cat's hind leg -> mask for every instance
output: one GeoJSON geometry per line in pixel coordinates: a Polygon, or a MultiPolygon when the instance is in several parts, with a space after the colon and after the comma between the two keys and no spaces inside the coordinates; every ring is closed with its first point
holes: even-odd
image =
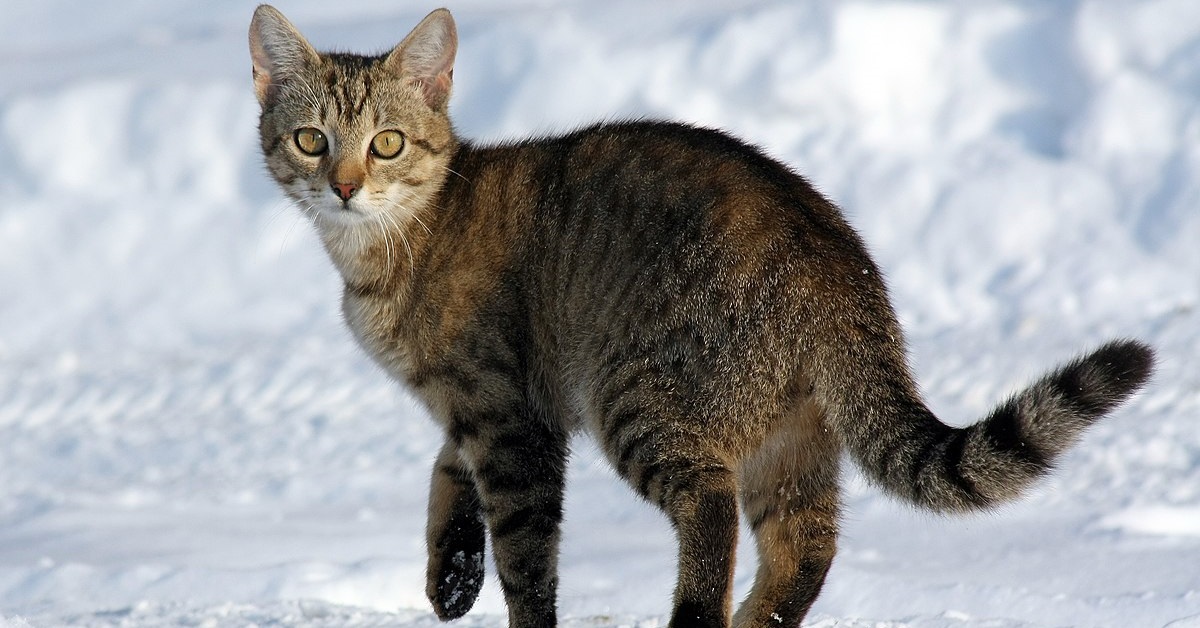
{"type": "Polygon", "coordinates": [[[723,628],[730,625],[731,595],[738,515],[736,478],[732,466],[701,436],[680,428],[685,422],[619,411],[610,420],[617,424],[605,436],[606,447],[619,472],[641,496],[660,507],[670,519],[678,539],[678,572],[672,616],[670,628],[723,628]]]}
{"type": "Polygon", "coordinates": [[[456,446],[448,440],[441,450],[435,463],[431,483],[426,531],[428,555],[426,593],[438,617],[444,621],[456,619],[466,614],[476,601],[484,580],[485,526],[480,498],[470,473],[460,460],[456,446]]]}
{"type": "Polygon", "coordinates": [[[766,626],[798,627],[820,591],[835,553],[840,501],[838,488],[839,448],[836,438],[825,426],[821,411],[812,400],[799,401],[795,413],[769,433],[761,448],[744,460],[739,469],[742,507],[757,544],[758,566],[753,589],[734,617],[734,628],[756,628],[766,626]]]}

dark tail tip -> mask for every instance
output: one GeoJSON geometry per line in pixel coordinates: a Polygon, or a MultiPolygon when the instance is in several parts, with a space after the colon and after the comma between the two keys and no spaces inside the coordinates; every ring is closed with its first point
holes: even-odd
{"type": "Polygon", "coordinates": [[[1155,358],[1153,349],[1140,341],[1126,339],[1109,342],[1092,353],[1064,366],[1051,379],[1066,399],[1085,415],[1094,418],[1109,412],[1127,399],[1148,381],[1153,371],[1155,358]]]}

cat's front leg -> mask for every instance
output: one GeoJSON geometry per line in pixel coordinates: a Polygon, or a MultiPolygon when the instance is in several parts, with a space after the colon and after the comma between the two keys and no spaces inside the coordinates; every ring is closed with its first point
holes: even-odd
{"type": "Polygon", "coordinates": [[[485,529],[481,502],[470,472],[460,459],[457,447],[448,439],[440,452],[433,468],[426,531],[428,554],[426,593],[438,617],[444,621],[460,618],[468,612],[476,601],[484,580],[485,529]]]}
{"type": "Polygon", "coordinates": [[[532,417],[524,408],[511,407],[482,413],[464,413],[451,418],[450,434],[460,442],[460,454],[471,470],[482,504],[500,582],[508,607],[510,628],[548,628],[556,625],[557,564],[567,453],[568,434],[532,417]]]}

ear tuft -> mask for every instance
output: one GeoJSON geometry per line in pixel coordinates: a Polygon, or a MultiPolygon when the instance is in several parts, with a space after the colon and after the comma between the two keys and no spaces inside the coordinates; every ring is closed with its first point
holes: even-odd
{"type": "Polygon", "coordinates": [[[257,7],[249,31],[249,43],[253,66],[253,75],[256,94],[261,105],[265,106],[268,101],[275,93],[280,85],[290,80],[317,61],[318,55],[296,28],[277,10],[271,6],[264,4],[257,7]]]}
{"type": "Polygon", "coordinates": [[[387,57],[386,64],[402,78],[420,87],[427,105],[434,110],[444,111],[448,105],[453,73],[453,66],[457,49],[457,31],[452,15],[447,9],[442,8],[431,12],[387,57]]]}

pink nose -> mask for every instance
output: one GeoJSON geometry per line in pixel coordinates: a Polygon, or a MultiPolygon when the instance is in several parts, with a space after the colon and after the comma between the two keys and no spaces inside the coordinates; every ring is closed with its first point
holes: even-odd
{"type": "Polygon", "coordinates": [[[331,186],[336,195],[343,201],[348,201],[358,188],[357,184],[351,183],[333,183],[331,186]]]}

